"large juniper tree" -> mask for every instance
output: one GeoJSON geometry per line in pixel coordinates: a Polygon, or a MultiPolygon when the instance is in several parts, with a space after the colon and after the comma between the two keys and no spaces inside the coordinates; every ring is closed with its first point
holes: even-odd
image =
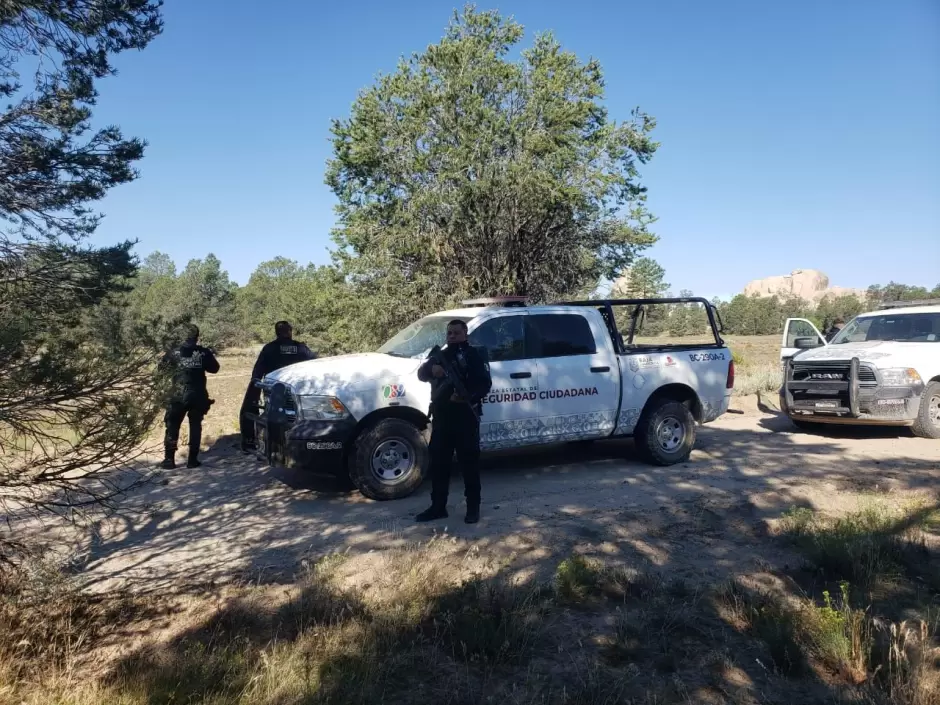
{"type": "Polygon", "coordinates": [[[365,336],[377,336],[419,314],[467,296],[513,293],[546,299],[593,289],[603,277],[613,281],[642,249],[654,242],[637,167],[649,159],[657,146],[649,137],[655,121],[638,110],[623,124],[611,120],[603,103],[604,82],[598,61],[581,61],[550,34],[540,34],[516,61],[508,55],[524,36],[522,26],[493,12],[478,12],[469,7],[454,18],[441,42],[404,61],[357,97],[350,118],[333,122],[333,154],[326,180],[338,198],[337,260],[352,283],[360,287],[365,336]]]}
{"type": "Polygon", "coordinates": [[[143,49],[161,30],[160,2],[149,0],[0,0],[0,93],[9,105],[0,117],[0,371],[0,505],[50,508],[79,505],[105,498],[115,491],[113,470],[129,460],[150,427],[157,407],[151,379],[152,362],[162,343],[149,327],[130,327],[117,300],[137,266],[128,241],[106,248],[87,244],[101,217],[93,207],[111,188],[137,178],[133,164],[143,156],[143,141],[124,138],[117,127],[92,128],[91,119],[99,80],[113,74],[112,56],[130,49],[143,49]]]}

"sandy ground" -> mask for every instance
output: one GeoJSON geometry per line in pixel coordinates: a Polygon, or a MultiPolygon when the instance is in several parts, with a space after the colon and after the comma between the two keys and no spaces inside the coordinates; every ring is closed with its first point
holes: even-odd
{"type": "Polygon", "coordinates": [[[518,575],[546,575],[572,550],[604,557],[606,561],[677,574],[685,579],[711,581],[793,560],[765,539],[775,519],[793,505],[837,513],[854,510],[875,498],[903,504],[919,494],[934,498],[940,487],[940,442],[914,438],[906,429],[833,429],[819,436],[795,431],[777,412],[753,398],[735,399],[732,412],[702,429],[689,463],[666,468],[648,466],[635,458],[632,442],[608,442],[486,457],[483,470],[483,518],[478,526],[463,525],[462,482],[456,474],[451,484],[450,519],[429,525],[416,525],[412,517],[428,504],[428,486],[403,501],[373,502],[331,481],[266,467],[235,449],[235,435],[221,436],[205,455],[203,469],[165,472],[127,498],[119,512],[86,525],[68,547],[75,551],[74,569],[91,591],[124,587],[143,592],[201,592],[231,581],[288,582],[301,565],[331,552],[347,551],[369,561],[369,552],[421,542],[445,532],[466,555],[487,555],[518,575]]]}

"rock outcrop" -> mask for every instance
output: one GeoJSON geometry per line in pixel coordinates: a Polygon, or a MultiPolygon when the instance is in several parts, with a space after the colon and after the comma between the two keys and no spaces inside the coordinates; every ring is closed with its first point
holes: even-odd
{"type": "Polygon", "coordinates": [[[748,282],[743,293],[748,296],[756,295],[762,297],[776,296],[782,298],[799,297],[811,303],[817,303],[826,296],[856,295],[862,297],[866,294],[865,290],[829,285],[829,277],[821,271],[809,269],[801,269],[792,271],[789,275],[773,276],[748,282]]]}

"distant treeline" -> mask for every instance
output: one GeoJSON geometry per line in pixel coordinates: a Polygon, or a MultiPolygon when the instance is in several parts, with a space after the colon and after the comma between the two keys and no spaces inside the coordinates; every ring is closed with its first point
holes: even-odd
{"type": "MultiPolygon", "coordinates": [[[[202,327],[204,340],[220,348],[254,344],[273,338],[273,323],[281,318],[290,320],[298,337],[325,355],[372,348],[396,332],[397,328],[364,330],[357,318],[364,305],[374,308],[397,306],[377,290],[372,301],[363,302],[361,286],[354,291],[335,268],[329,266],[301,265],[282,256],[260,264],[244,287],[232,282],[216,255],[191,261],[179,272],[170,257],[158,252],[144,259],[125,301],[132,318],[175,320],[190,318],[202,327]]],[[[814,307],[798,297],[784,299],[739,295],[728,301],[715,300],[727,333],[741,335],[779,334],[787,317],[807,317],[823,328],[839,317],[846,320],[885,301],[940,298],[940,284],[932,289],[893,283],[870,286],[864,299],[850,294],[825,298],[814,307]]],[[[707,324],[702,307],[687,305],[651,310],[641,329],[644,335],[690,335],[703,333],[707,324]]],[[[618,292],[623,295],[663,296],[669,293],[656,263],[641,257],[618,292]]],[[[692,292],[682,290],[679,295],[690,296],[692,292]]]]}

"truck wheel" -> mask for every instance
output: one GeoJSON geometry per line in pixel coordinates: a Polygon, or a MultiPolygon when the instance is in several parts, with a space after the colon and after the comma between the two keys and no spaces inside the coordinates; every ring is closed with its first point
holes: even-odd
{"type": "Polygon", "coordinates": [[[696,431],[694,416],[684,404],[668,399],[652,401],[639,420],[634,436],[637,448],[644,459],[654,464],[666,466],[682,462],[688,459],[694,444],[696,431]]]}
{"type": "Polygon", "coordinates": [[[386,418],[362,432],[356,440],[352,451],[349,455],[349,477],[363,495],[375,500],[387,500],[403,498],[414,492],[421,484],[427,471],[429,460],[428,445],[423,435],[413,424],[402,419],[386,418]]]}
{"type": "Polygon", "coordinates": [[[940,438],[940,382],[931,382],[927,385],[921,401],[918,415],[913,426],[913,433],[919,437],[935,439],[940,438]]]}

